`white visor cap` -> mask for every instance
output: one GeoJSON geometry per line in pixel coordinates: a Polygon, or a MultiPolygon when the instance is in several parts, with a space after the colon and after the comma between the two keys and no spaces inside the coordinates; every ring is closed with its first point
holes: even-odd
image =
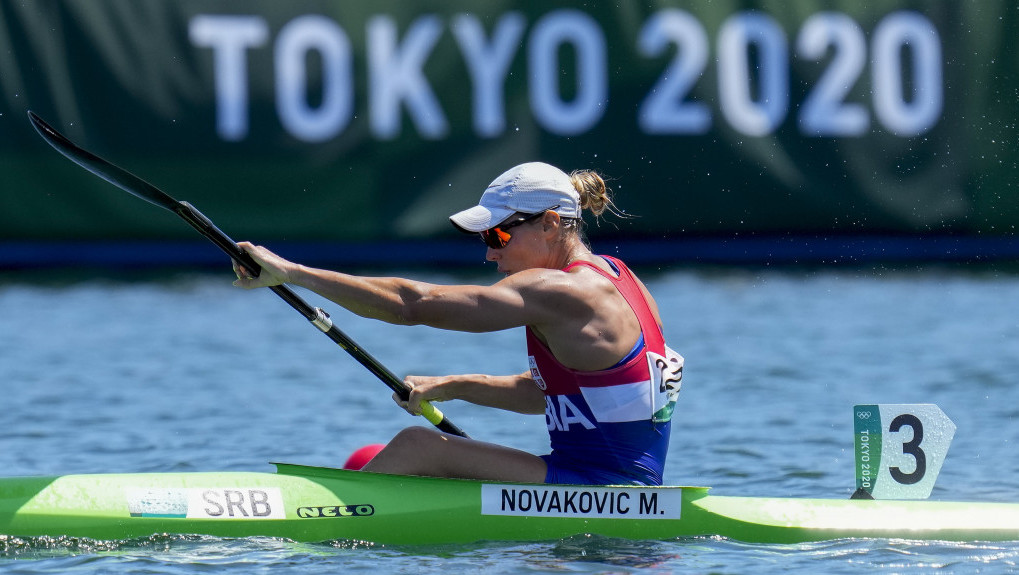
{"type": "Polygon", "coordinates": [[[532,162],[518,165],[500,175],[485,190],[478,205],[450,216],[453,225],[465,232],[477,233],[497,226],[515,213],[534,214],[553,208],[563,218],[581,218],[580,197],[569,176],[560,169],[545,163],[532,162]]]}

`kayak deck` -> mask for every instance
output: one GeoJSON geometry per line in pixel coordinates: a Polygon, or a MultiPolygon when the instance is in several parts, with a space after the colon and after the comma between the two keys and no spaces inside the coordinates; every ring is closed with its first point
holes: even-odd
{"type": "Polygon", "coordinates": [[[388,544],[460,543],[490,540],[521,541],[553,540],[580,534],[637,539],[667,539],[696,536],[721,536],[747,542],[788,543],[845,538],[894,538],[967,541],[988,540],[1019,540],[1019,504],[774,498],[713,496],[703,487],[606,487],[500,483],[388,475],[277,463],[277,473],[224,472],[75,475],[0,479],[0,534],[23,537],[66,536],[110,540],[143,537],[156,533],[197,534],[226,537],[270,536],[302,541],[356,540],[388,544]]]}

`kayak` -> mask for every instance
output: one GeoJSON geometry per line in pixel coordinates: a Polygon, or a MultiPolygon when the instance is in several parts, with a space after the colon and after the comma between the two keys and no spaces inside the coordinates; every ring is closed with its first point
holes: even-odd
{"type": "Polygon", "coordinates": [[[579,486],[509,483],[403,476],[277,463],[277,472],[194,472],[74,475],[0,478],[0,535],[20,537],[63,536],[107,540],[133,539],[158,534],[187,534],[232,537],[268,536],[307,542],[350,540],[389,544],[418,544],[553,540],[584,534],[631,539],[658,540],[703,536],[719,536],[752,543],[790,543],[847,538],[893,538],[954,541],[1019,540],[1019,504],[1011,503],[814,499],[722,496],[709,495],[706,487],[579,486]]]}
{"type": "MultiPolygon", "coordinates": [[[[968,541],[983,540],[1019,540],[1019,504],[870,500],[842,500],[712,496],[705,487],[669,487],[581,486],[502,483],[387,475],[277,463],[277,473],[232,472],[75,475],[0,479],[0,537],[64,536],[97,539],[130,539],[162,533],[234,537],[267,536],[302,541],[358,540],[388,544],[462,543],[480,541],[537,541],[587,534],[636,539],[720,536],[748,542],[787,543],[844,538],[900,538],[968,541]]],[[[908,488],[929,494],[955,428],[939,409],[893,405],[855,406],[857,482],[862,492],[904,494],[908,488]],[[895,457],[880,458],[898,452],[912,461],[913,471],[904,471],[895,457]],[[904,427],[912,434],[904,440],[897,435],[904,427]],[[928,441],[921,447],[926,425],[928,441]]],[[[58,152],[106,181],[143,200],[176,214],[238,263],[254,273],[260,269],[255,261],[193,205],[177,200],[129,172],[77,146],[32,112],[27,112],[36,130],[58,152]]],[[[405,400],[410,390],[405,383],[343,333],[322,309],[311,307],[286,285],[269,288],[405,400]]],[[[427,402],[424,417],[445,433],[467,436],[427,402]]]]}

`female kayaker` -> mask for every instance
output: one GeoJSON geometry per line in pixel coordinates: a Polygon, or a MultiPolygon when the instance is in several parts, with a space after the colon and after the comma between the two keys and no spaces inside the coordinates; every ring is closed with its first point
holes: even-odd
{"type": "Polygon", "coordinates": [[[546,163],[525,163],[508,170],[489,184],[478,205],[449,217],[460,231],[479,234],[488,247],[486,255],[506,277],[492,285],[437,285],[408,279],[365,277],[306,267],[286,260],[264,248],[247,243],[240,244],[264,269],[257,279],[235,264],[239,287],[254,288],[288,283],[305,287],[359,315],[399,325],[421,325],[466,332],[489,332],[525,326],[529,369],[517,375],[408,376],[409,401],[396,401],[412,414],[420,414],[421,401],[465,400],[476,404],[530,414],[545,414],[553,451],[543,457],[507,447],[449,435],[423,426],[402,430],[362,469],[373,472],[544,483],[660,485],[668,447],[671,415],[682,373],[683,358],[665,346],[657,305],[644,286],[619,259],[592,254],[583,233],[582,209],[596,216],[613,207],[603,179],[591,170],[568,174],[546,163]]]}

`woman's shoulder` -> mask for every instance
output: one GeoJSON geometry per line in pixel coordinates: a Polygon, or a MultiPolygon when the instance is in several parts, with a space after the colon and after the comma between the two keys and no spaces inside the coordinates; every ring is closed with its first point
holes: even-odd
{"type": "Polygon", "coordinates": [[[615,291],[611,281],[596,271],[586,266],[578,266],[568,270],[544,268],[536,268],[522,271],[503,280],[511,285],[524,296],[536,297],[561,301],[580,300],[585,300],[593,293],[598,293],[605,290],[615,291]]]}

